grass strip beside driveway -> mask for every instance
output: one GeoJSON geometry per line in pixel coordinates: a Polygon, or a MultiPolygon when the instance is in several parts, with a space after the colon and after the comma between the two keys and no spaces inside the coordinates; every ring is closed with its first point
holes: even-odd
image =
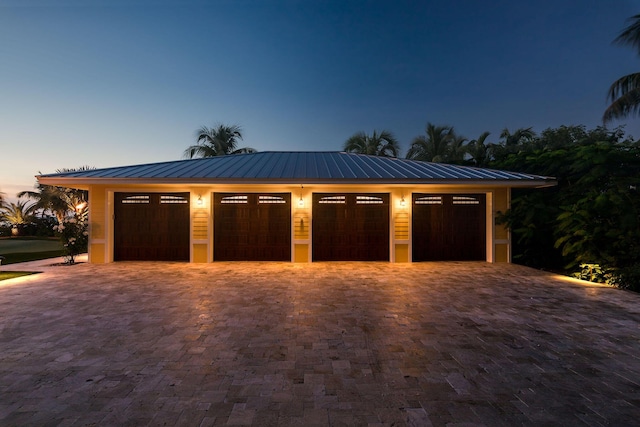
{"type": "Polygon", "coordinates": [[[0,281],[29,275],[33,274],[37,274],[37,272],[12,271],[0,271],[0,281]]]}
{"type": "Polygon", "coordinates": [[[58,239],[50,238],[18,237],[4,238],[0,239],[0,256],[5,258],[2,262],[3,265],[59,257],[63,255],[63,248],[61,243],[58,239]]]}
{"type": "Polygon", "coordinates": [[[13,264],[23,262],[34,261],[51,258],[54,258],[62,256],[62,250],[57,250],[55,251],[34,252],[18,253],[11,253],[1,255],[5,258],[2,262],[2,266],[3,265],[13,264]]]}

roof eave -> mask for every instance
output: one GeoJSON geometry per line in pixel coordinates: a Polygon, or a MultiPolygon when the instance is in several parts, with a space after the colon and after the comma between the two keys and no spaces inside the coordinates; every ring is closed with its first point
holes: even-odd
{"type": "Polygon", "coordinates": [[[81,189],[87,189],[92,185],[147,185],[180,184],[188,185],[197,184],[248,184],[252,185],[259,184],[271,185],[276,184],[309,184],[362,185],[371,184],[404,185],[439,185],[472,186],[511,187],[526,188],[540,188],[556,186],[558,182],[553,178],[538,179],[506,180],[490,179],[458,179],[380,178],[357,179],[307,178],[303,179],[297,178],[271,178],[267,179],[249,178],[240,179],[236,178],[143,178],[102,178],[38,176],[37,179],[40,184],[62,186],[81,189]]]}

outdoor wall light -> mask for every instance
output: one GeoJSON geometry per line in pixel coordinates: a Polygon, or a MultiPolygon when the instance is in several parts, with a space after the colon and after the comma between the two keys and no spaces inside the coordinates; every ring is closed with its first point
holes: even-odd
{"type": "Polygon", "coordinates": [[[404,208],[406,206],[406,202],[404,196],[402,196],[400,202],[400,207],[404,208]]]}
{"type": "Polygon", "coordinates": [[[202,199],[201,195],[198,195],[197,204],[197,206],[203,206],[204,203],[202,199]]]}
{"type": "Polygon", "coordinates": [[[304,200],[302,194],[302,189],[304,188],[301,184],[301,190],[300,197],[298,201],[298,206],[299,208],[303,208],[304,206],[304,200]]]}

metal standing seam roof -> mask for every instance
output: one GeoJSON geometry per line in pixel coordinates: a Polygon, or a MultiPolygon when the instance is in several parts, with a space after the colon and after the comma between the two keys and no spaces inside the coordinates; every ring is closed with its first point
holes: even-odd
{"type": "Polygon", "coordinates": [[[513,185],[542,186],[555,185],[555,179],[550,177],[480,168],[342,152],[266,152],[222,156],[88,170],[40,175],[38,179],[44,183],[99,182],[103,181],[166,182],[262,182],[266,183],[287,182],[316,182],[321,183],[336,182],[424,183],[505,182],[513,185]]]}

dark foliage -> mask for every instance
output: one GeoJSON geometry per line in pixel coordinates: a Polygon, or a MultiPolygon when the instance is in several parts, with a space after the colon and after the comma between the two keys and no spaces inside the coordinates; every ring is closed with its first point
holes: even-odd
{"type": "Polygon", "coordinates": [[[609,282],[628,289],[640,290],[640,192],[640,144],[624,137],[622,129],[608,130],[601,127],[588,131],[582,126],[562,127],[555,129],[547,129],[538,136],[499,158],[494,158],[490,166],[495,168],[557,177],[558,187],[539,190],[513,190],[512,207],[503,218],[512,230],[514,245],[514,259],[524,264],[546,269],[575,271],[582,265],[598,265],[609,282]]]}

